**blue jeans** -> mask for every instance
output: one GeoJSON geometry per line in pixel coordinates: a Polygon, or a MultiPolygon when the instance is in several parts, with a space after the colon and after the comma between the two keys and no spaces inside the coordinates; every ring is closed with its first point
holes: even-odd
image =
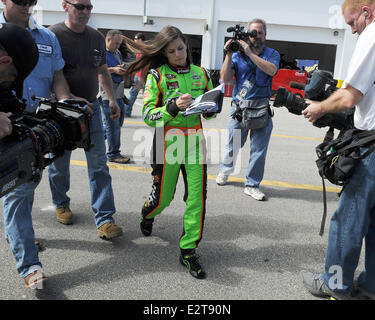
{"type": "MultiPolygon", "coordinates": [[[[96,100],[92,108],[94,113],[90,122],[90,135],[93,146],[89,151],[85,151],[87,163],[90,189],[91,193],[91,205],[95,215],[95,223],[97,228],[108,222],[114,222],[112,216],[115,212],[115,208],[114,197],[111,182],[111,178],[107,164],[106,151],[100,107],[98,100],[96,100]]],[[[57,208],[64,207],[69,207],[70,203],[70,198],[66,195],[70,188],[70,165],[71,151],[66,151],[63,156],[50,165],[48,170],[50,186],[52,194],[52,201],[57,208]]]]}
{"type": "Polygon", "coordinates": [[[107,140],[108,148],[107,155],[108,159],[112,159],[120,156],[121,134],[121,128],[124,121],[125,114],[124,113],[125,105],[122,99],[117,99],[117,102],[120,108],[120,118],[116,120],[112,120],[110,117],[109,100],[102,100],[102,114],[104,122],[104,130],[107,140]]]}
{"type": "Polygon", "coordinates": [[[39,183],[40,182],[29,182],[19,186],[2,198],[3,208],[4,222],[5,236],[9,242],[10,248],[16,260],[16,265],[19,275],[24,278],[31,272],[30,267],[36,265],[42,267],[38,255],[38,250],[35,244],[35,236],[33,227],[31,214],[34,198],[34,192],[39,183]]]}
{"type": "MultiPolygon", "coordinates": [[[[273,126],[272,118],[265,128],[250,130],[250,157],[248,167],[246,173],[246,178],[245,187],[258,187],[263,179],[266,156],[273,126]]],[[[228,134],[229,132],[228,142],[224,159],[220,167],[221,172],[227,175],[233,173],[239,150],[243,147],[247,140],[249,130],[243,128],[239,122],[231,117],[228,124],[228,134]]],[[[231,116],[235,110],[235,106],[232,103],[231,116]]]]}
{"type": "Polygon", "coordinates": [[[127,105],[125,105],[125,115],[130,117],[131,115],[133,106],[137,98],[138,94],[140,90],[136,88],[137,83],[138,85],[139,79],[136,75],[134,78],[134,82],[129,91],[129,104],[127,105]]]}
{"type": "Polygon", "coordinates": [[[352,176],[349,182],[345,187],[340,197],[338,207],[331,219],[329,234],[328,245],[326,256],[325,271],[323,275],[323,280],[332,290],[343,293],[348,293],[353,284],[354,273],[358,265],[362,246],[363,239],[365,239],[365,269],[360,275],[358,279],[359,286],[368,291],[375,293],[375,182],[375,151],[358,163],[352,176]]]}

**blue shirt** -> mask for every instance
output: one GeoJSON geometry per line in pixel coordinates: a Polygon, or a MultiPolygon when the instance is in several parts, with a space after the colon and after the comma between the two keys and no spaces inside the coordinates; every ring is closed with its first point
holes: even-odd
{"type": "MultiPolygon", "coordinates": [[[[236,81],[233,90],[233,100],[240,100],[236,96],[238,92],[240,92],[243,85],[246,80],[250,81],[252,87],[247,93],[244,99],[252,99],[269,98],[272,93],[272,77],[266,74],[255,65],[247,55],[240,51],[233,54],[231,67],[235,72],[236,81]]],[[[280,55],[276,50],[266,47],[262,51],[259,56],[262,58],[272,63],[279,69],[280,55]]]]}
{"type": "MultiPolygon", "coordinates": [[[[26,111],[33,112],[38,108],[38,102],[31,99],[32,95],[40,97],[50,98],[54,75],[56,71],[63,69],[65,62],[62,57],[60,45],[54,33],[42,26],[38,25],[34,19],[30,16],[29,27],[25,28],[30,32],[36,43],[39,51],[39,59],[37,65],[27,78],[25,79],[23,89],[23,98],[27,100],[27,106],[26,111]]],[[[0,15],[0,23],[7,23],[3,14],[0,15]]]]}
{"type": "MultiPolygon", "coordinates": [[[[107,66],[110,67],[114,67],[119,65],[122,64],[122,56],[119,50],[116,51],[117,57],[114,53],[113,55],[109,50],[106,50],[107,62],[107,66]],[[117,59],[120,58],[120,61],[117,59]]],[[[112,73],[111,75],[113,83],[119,83],[123,81],[123,76],[121,76],[115,73],[112,73]]]]}

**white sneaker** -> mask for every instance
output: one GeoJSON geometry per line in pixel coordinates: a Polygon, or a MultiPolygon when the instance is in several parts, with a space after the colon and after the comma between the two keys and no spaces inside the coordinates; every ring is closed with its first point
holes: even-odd
{"type": "Polygon", "coordinates": [[[244,192],[245,194],[250,196],[259,201],[261,201],[265,200],[265,194],[258,189],[260,188],[250,187],[245,187],[244,192]]]}
{"type": "Polygon", "coordinates": [[[216,179],[216,183],[221,186],[226,184],[228,179],[228,175],[223,174],[225,173],[219,172],[219,174],[218,174],[216,179]]]}

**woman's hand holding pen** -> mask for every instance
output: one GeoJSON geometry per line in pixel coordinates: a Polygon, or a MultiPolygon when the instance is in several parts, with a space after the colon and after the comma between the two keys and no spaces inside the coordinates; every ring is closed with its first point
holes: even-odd
{"type": "Polygon", "coordinates": [[[177,107],[181,110],[184,110],[191,105],[192,101],[192,96],[189,94],[188,93],[184,94],[178,92],[176,93],[180,94],[180,95],[176,101],[176,103],[177,107]]]}

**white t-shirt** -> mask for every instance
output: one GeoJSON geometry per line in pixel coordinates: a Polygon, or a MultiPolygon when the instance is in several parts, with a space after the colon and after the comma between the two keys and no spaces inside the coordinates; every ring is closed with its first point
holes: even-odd
{"type": "Polygon", "coordinates": [[[342,87],[345,88],[349,84],[356,89],[360,91],[363,95],[360,101],[355,107],[354,120],[354,124],[357,129],[366,130],[375,130],[375,22],[367,26],[358,39],[355,50],[350,62],[348,72],[342,87]]]}

